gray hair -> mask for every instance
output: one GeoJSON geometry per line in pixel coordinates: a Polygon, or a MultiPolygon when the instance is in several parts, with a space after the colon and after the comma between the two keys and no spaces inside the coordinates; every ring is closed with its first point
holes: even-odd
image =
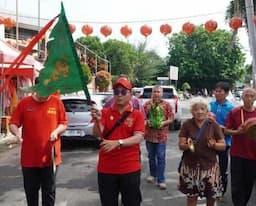
{"type": "Polygon", "coordinates": [[[248,93],[253,93],[255,98],[256,96],[256,92],[254,88],[248,88],[250,87],[246,88],[245,88],[242,93],[242,97],[243,97],[248,93]]]}
{"type": "Polygon", "coordinates": [[[190,106],[190,111],[192,112],[196,106],[200,105],[205,107],[207,110],[208,112],[209,110],[209,104],[206,98],[201,97],[199,96],[200,97],[195,97],[191,99],[190,106]]]}

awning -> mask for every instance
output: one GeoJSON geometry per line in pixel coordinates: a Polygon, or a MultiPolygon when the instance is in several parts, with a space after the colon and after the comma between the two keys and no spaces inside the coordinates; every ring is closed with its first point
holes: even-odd
{"type": "Polygon", "coordinates": [[[0,78],[6,78],[2,76],[4,75],[2,74],[7,74],[13,76],[18,76],[27,77],[33,81],[34,77],[34,68],[22,68],[14,69],[4,68],[0,68],[0,78]]]}

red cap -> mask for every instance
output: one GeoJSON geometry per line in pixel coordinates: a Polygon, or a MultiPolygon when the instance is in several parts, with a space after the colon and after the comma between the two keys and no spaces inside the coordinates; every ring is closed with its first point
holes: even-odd
{"type": "Polygon", "coordinates": [[[133,89],[132,88],[132,84],[131,86],[130,80],[129,82],[126,78],[122,77],[120,78],[114,83],[113,88],[114,89],[119,85],[120,85],[129,90],[133,89]]]}

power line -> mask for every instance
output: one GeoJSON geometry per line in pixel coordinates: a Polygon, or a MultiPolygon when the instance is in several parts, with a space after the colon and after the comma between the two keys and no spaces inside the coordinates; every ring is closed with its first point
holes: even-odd
{"type": "MultiPolygon", "coordinates": [[[[196,18],[210,16],[224,14],[224,12],[222,11],[217,11],[219,12],[215,12],[200,14],[195,15],[180,17],[174,18],[170,18],[152,19],[140,20],[122,21],[88,21],[74,20],[70,20],[69,22],[81,24],[85,23],[98,24],[118,24],[127,23],[125,24],[132,23],[147,23],[164,22],[166,21],[171,22],[175,22],[183,20],[191,19],[196,18]]],[[[36,20],[38,20],[38,17],[31,16],[27,15],[19,15],[19,17],[36,20]]],[[[15,17],[16,15],[12,13],[4,12],[0,12],[1,15],[6,15],[15,17]]],[[[48,21],[51,19],[45,18],[40,18],[40,20],[48,21]]]]}

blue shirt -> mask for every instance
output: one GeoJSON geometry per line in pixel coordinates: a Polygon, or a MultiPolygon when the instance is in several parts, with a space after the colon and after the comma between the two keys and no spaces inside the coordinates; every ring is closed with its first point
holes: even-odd
{"type": "MultiPolygon", "coordinates": [[[[229,113],[233,108],[234,107],[232,103],[231,102],[227,100],[224,103],[220,104],[215,100],[211,102],[210,103],[210,111],[214,113],[216,116],[216,121],[220,124],[218,125],[224,126],[226,120],[229,113]]],[[[225,135],[225,141],[227,146],[230,146],[231,144],[231,136],[229,135],[225,135]]]]}

